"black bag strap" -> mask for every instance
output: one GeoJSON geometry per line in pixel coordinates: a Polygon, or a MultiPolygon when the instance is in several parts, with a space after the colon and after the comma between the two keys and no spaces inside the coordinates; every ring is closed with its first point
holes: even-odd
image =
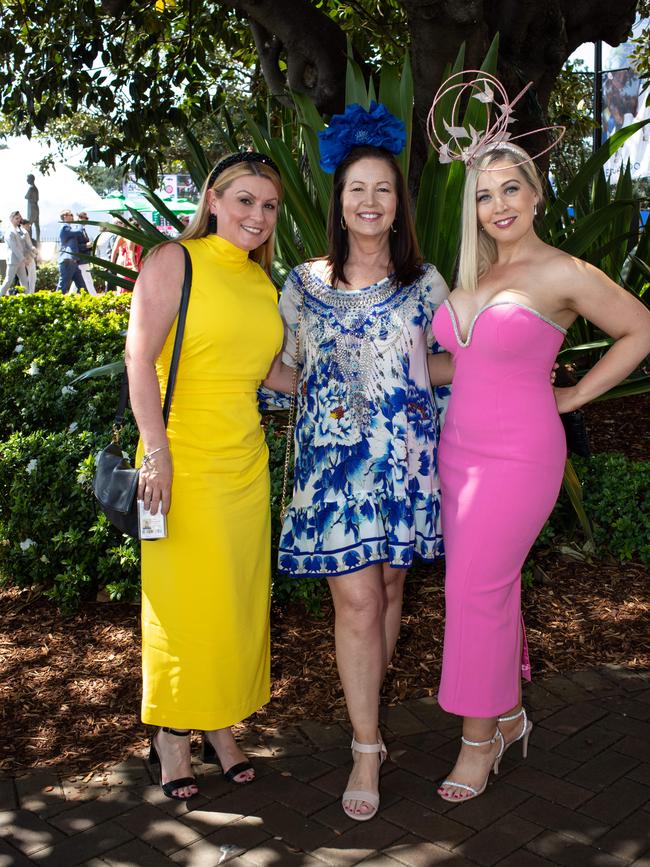
{"type": "MultiPolygon", "coordinates": [[[[163,416],[165,427],[167,427],[182,345],[192,282],[192,267],[191,258],[186,248],[181,245],[184,254],[185,268],[175,336],[163,407],[163,416]]],[[[114,439],[118,436],[124,422],[124,418],[129,398],[128,372],[125,368],[121,384],[117,411],[115,417],[113,427],[114,439]]]]}

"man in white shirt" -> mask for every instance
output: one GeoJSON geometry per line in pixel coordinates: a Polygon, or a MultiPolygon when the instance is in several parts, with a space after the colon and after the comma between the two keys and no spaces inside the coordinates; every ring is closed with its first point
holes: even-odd
{"type": "Polygon", "coordinates": [[[5,240],[9,255],[6,278],[0,289],[0,296],[4,296],[14,284],[16,275],[22,285],[27,287],[28,283],[26,270],[27,260],[24,238],[24,234],[21,229],[22,217],[19,211],[13,211],[10,215],[11,229],[6,233],[5,240]]]}
{"type": "MultiPolygon", "coordinates": [[[[82,260],[79,265],[87,290],[92,295],[97,295],[92,276],[91,268],[89,263],[82,260]]],[[[92,253],[92,243],[83,224],[79,224],[78,229],[83,233],[85,240],[85,247],[80,246],[80,252],[85,253],[92,253]]],[[[77,215],[77,219],[82,223],[88,220],[88,214],[84,211],[80,211],[77,215]]]]}

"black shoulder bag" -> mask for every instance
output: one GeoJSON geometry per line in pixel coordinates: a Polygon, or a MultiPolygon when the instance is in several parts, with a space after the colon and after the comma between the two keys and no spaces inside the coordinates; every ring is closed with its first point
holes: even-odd
{"type": "MultiPolygon", "coordinates": [[[[137,496],[139,470],[132,466],[128,457],[124,455],[120,446],[120,435],[129,398],[128,374],[125,368],[122,380],[117,411],[114,419],[111,443],[96,455],[96,470],[93,482],[93,492],[101,509],[113,525],[122,532],[138,538],[137,496]]],[[[192,281],[192,270],[191,259],[185,247],[182,247],[185,259],[185,271],[172,356],[163,406],[163,416],[165,427],[167,427],[182,344],[192,281]]]]}

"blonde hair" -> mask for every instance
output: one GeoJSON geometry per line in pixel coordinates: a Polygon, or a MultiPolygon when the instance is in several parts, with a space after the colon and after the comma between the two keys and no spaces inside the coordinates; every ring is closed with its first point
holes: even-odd
{"type": "MultiPolygon", "coordinates": [[[[217,197],[221,197],[226,189],[239,177],[246,175],[252,175],[269,179],[275,187],[278,197],[278,204],[282,202],[283,192],[281,179],[273,168],[263,163],[254,161],[247,161],[232,165],[219,174],[211,187],[208,186],[212,171],[208,176],[202,187],[198,207],[188,225],[178,237],[178,241],[190,240],[204,237],[208,235],[208,224],[210,213],[207,191],[211,188],[217,197]]],[[[249,258],[257,262],[266,272],[270,276],[274,254],[275,242],[275,230],[273,230],[267,240],[254,250],[249,253],[249,258]]]]}
{"type": "Polygon", "coordinates": [[[489,148],[486,152],[479,156],[466,173],[462,207],[461,242],[460,246],[458,274],[456,284],[468,291],[475,292],[481,277],[485,275],[497,257],[496,242],[485,232],[480,230],[477,213],[476,193],[479,175],[486,168],[494,163],[511,158],[527,182],[538,198],[538,208],[543,205],[544,197],[541,177],[530,156],[520,147],[511,143],[505,142],[489,148]]]}

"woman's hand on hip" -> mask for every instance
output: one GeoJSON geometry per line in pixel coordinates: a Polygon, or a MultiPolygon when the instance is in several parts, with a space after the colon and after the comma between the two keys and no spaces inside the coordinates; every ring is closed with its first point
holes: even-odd
{"type": "Polygon", "coordinates": [[[141,467],[139,476],[138,499],[143,500],[145,508],[155,515],[160,507],[163,514],[167,514],[170,508],[172,479],[173,473],[171,454],[167,447],[153,456],[141,467]]]}
{"type": "Polygon", "coordinates": [[[568,387],[557,387],[553,388],[559,414],[568,413],[581,408],[582,404],[577,394],[575,386],[568,387]]]}

